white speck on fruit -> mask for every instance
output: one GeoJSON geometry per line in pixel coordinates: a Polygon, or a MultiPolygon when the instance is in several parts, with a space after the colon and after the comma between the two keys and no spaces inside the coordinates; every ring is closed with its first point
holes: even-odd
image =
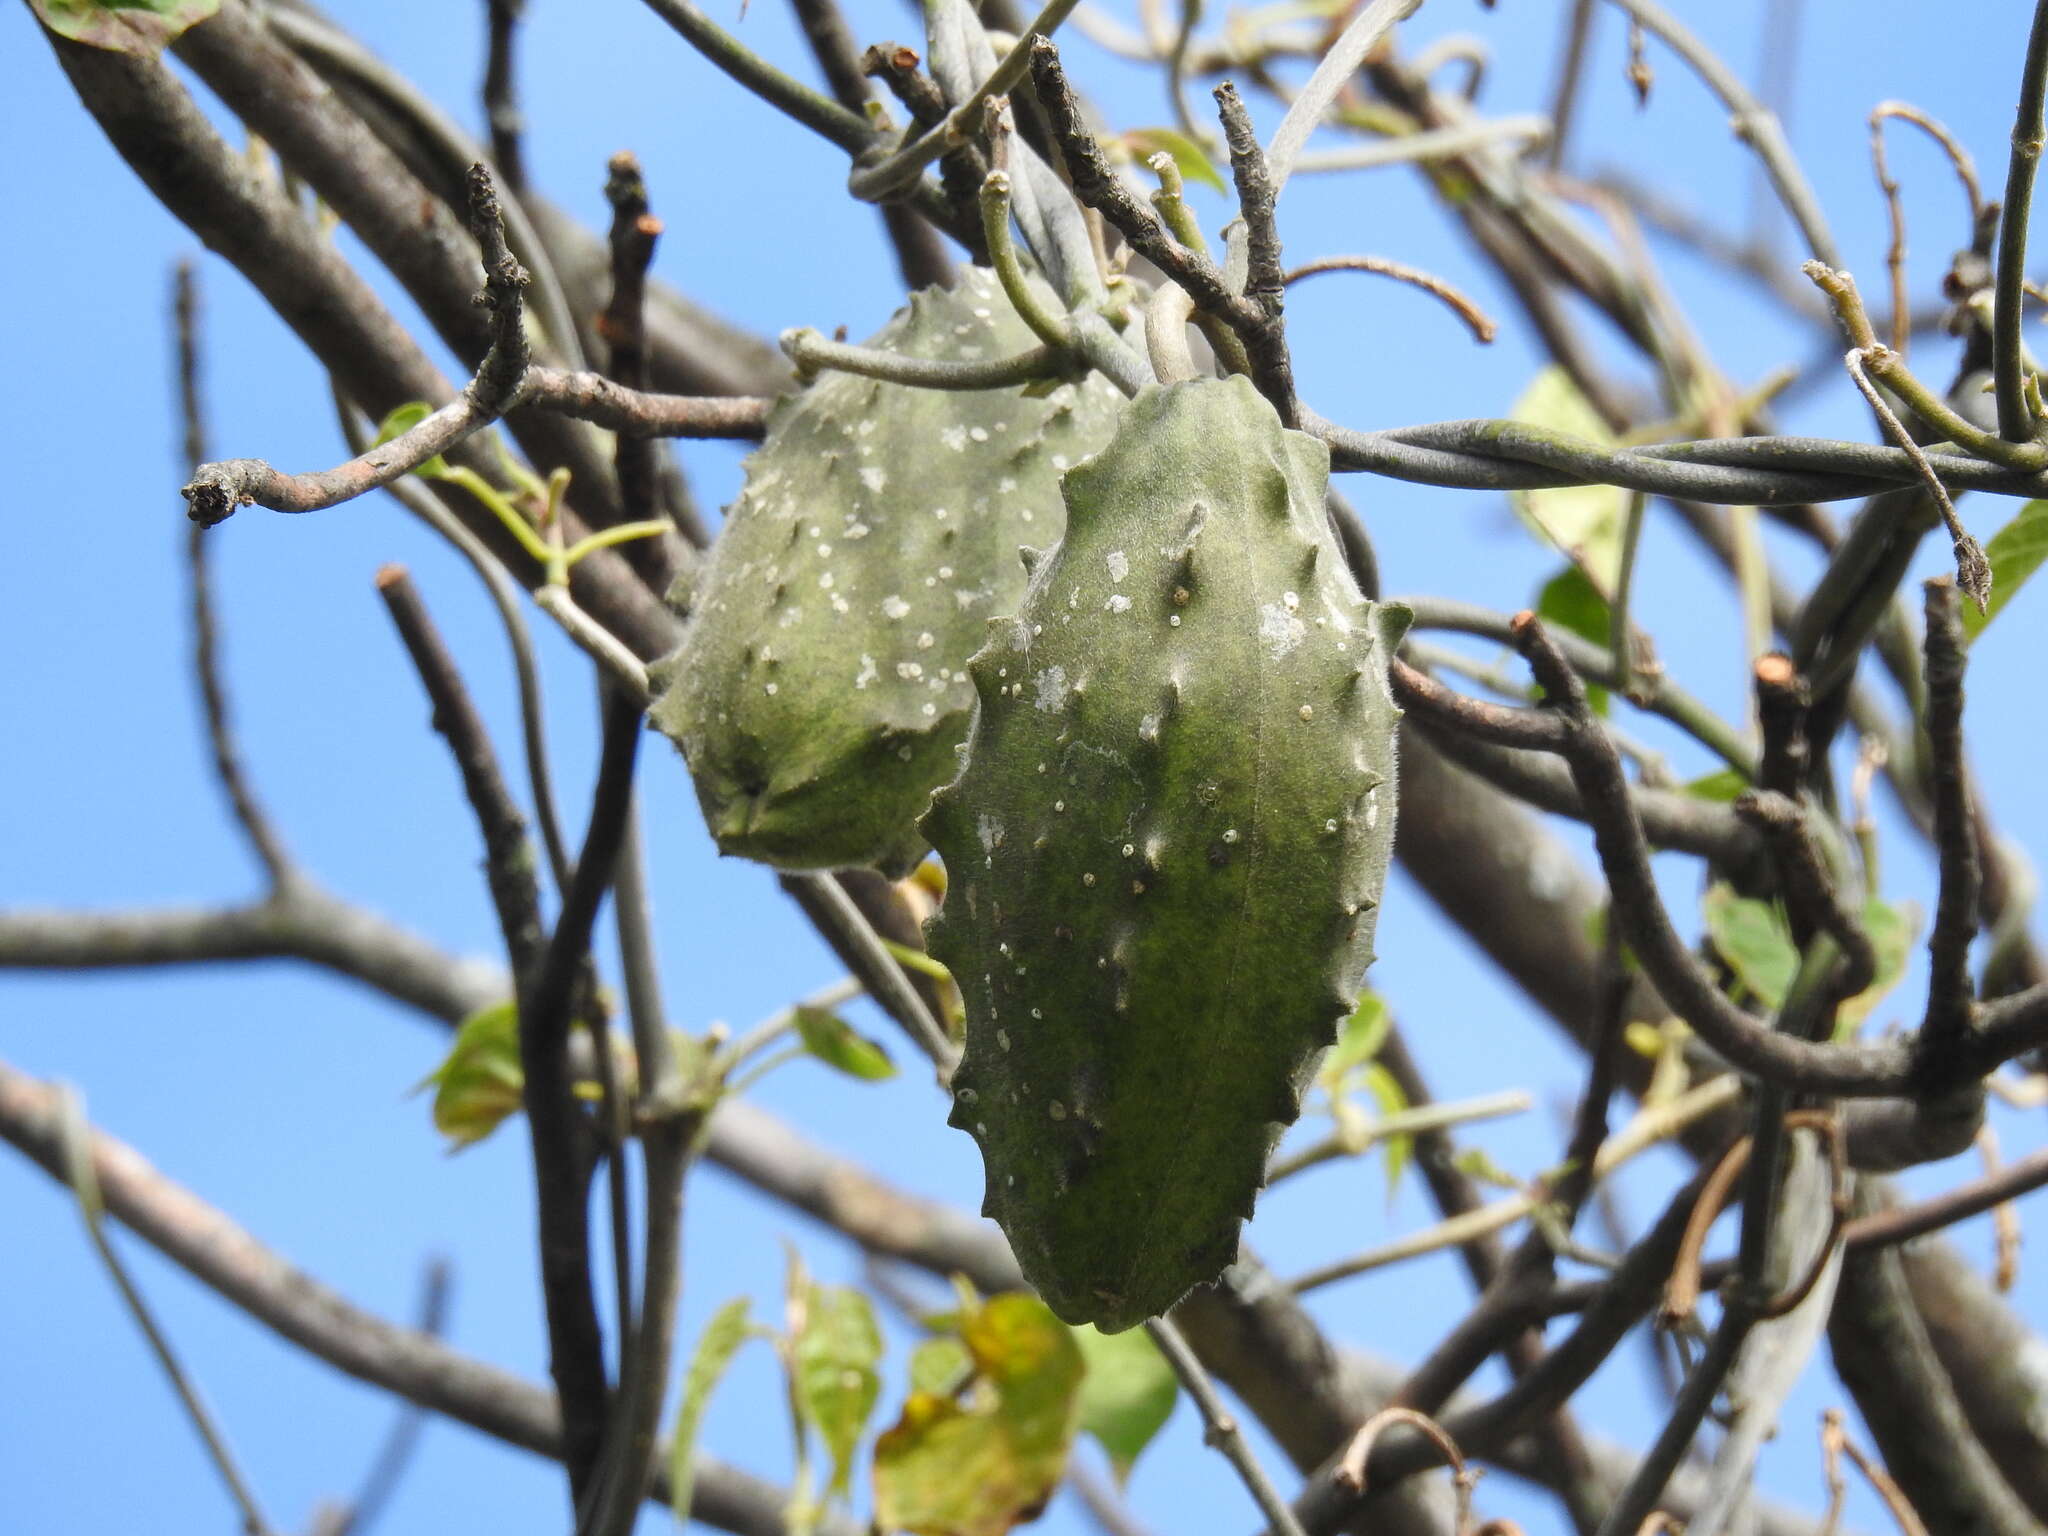
{"type": "Polygon", "coordinates": [[[1297,618],[1293,616],[1292,607],[1276,603],[1262,605],[1259,637],[1270,658],[1276,661],[1282,659],[1298,647],[1306,634],[1306,626],[1297,618]]]}
{"type": "Polygon", "coordinates": [[[1036,708],[1042,712],[1055,712],[1065,707],[1069,686],[1066,671],[1062,666],[1054,665],[1039,672],[1034,679],[1036,708]]]}
{"type": "Polygon", "coordinates": [[[998,1029],[996,1036],[999,1047],[1003,1052],[1008,1052],[1011,1047],[1009,1037],[1006,1030],[998,1029]]]}
{"type": "Polygon", "coordinates": [[[1236,844],[1240,839],[1240,834],[1236,828],[1224,830],[1221,839],[1225,844],[1236,844]]]}
{"type": "Polygon", "coordinates": [[[1106,564],[1113,583],[1120,583],[1129,574],[1129,561],[1124,551],[1118,550],[1109,553],[1106,558],[1106,564]]]}

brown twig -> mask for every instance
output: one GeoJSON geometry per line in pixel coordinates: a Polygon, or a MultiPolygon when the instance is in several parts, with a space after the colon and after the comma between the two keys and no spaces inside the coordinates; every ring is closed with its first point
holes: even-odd
{"type": "Polygon", "coordinates": [[[1333,271],[1360,271],[1386,276],[1418,288],[1437,298],[1455,313],[1481,344],[1492,343],[1497,332],[1497,324],[1472,300],[1443,278],[1401,262],[1370,255],[1344,255],[1316,259],[1287,271],[1285,282],[1290,286],[1309,276],[1333,271]]]}
{"type": "Polygon", "coordinates": [[[492,160],[511,192],[523,196],[527,185],[522,140],[524,124],[519,108],[514,53],[517,31],[527,0],[487,0],[487,57],[482,89],[482,100],[490,132],[492,160]]]}
{"type": "Polygon", "coordinates": [[[448,741],[487,844],[486,870],[521,1003],[520,1053],[540,1212],[542,1280],[547,1302],[552,1368],[564,1406],[565,1459],[579,1504],[600,1448],[609,1389],[588,1264],[588,1216],[585,1199],[591,1159],[587,1129],[574,1099],[565,1061],[569,991],[582,961],[597,900],[589,886],[611,874],[608,862],[586,873],[580,861],[552,940],[543,938],[533,857],[523,818],[507,792],[485,729],[450,658],[404,570],[387,566],[378,576],[378,587],[433,702],[435,725],[448,741]]]}
{"type": "Polygon", "coordinates": [[[592,1488],[602,1450],[608,1397],[600,1331],[592,1299],[587,1205],[588,1158],[579,1145],[585,1127],[567,1067],[568,1035],[575,1015],[583,1010],[593,927],[614,875],[631,804],[634,769],[643,722],[639,703],[614,690],[606,698],[602,749],[589,819],[573,877],[543,955],[520,989],[520,1058],[525,1075],[524,1102],[533,1145],[542,1277],[548,1316],[552,1364],[564,1403],[565,1445],[573,1499],[580,1510],[592,1488]]]}
{"type": "MultiPolygon", "coordinates": [[[[354,1496],[329,1519],[318,1523],[318,1536],[365,1536],[375,1525],[415,1459],[427,1413],[420,1404],[404,1402],[354,1496]]],[[[429,1339],[441,1339],[446,1321],[452,1270],[446,1259],[430,1259],[423,1272],[415,1331],[429,1339]]]]}
{"type": "Polygon", "coordinates": [[[1373,1445],[1385,1429],[1396,1423],[1406,1424],[1428,1438],[1442,1453],[1450,1469],[1456,1504],[1453,1530],[1462,1533],[1470,1526],[1472,1489],[1478,1478],[1478,1469],[1469,1468],[1455,1440],[1435,1419],[1414,1409],[1396,1405],[1380,1411],[1361,1426],[1344,1451],[1334,1476],[1337,1483],[1359,1496],[1368,1492],[1367,1468],[1373,1445]]]}
{"type": "Polygon", "coordinates": [[[378,573],[377,587],[433,705],[433,724],[447,742],[485,842],[487,877],[510,965],[516,978],[529,975],[543,952],[538,885],[524,818],[508,792],[485,728],[454,663],[404,567],[387,566],[378,573]]]}
{"type": "Polygon", "coordinates": [[[1843,1490],[1837,1463],[1838,1456],[1845,1454],[1863,1475],[1886,1506],[1903,1536],[1928,1536],[1927,1529],[1898,1485],[1883,1468],[1872,1461],[1846,1432],[1842,1411],[1831,1408],[1823,1412],[1822,1440],[1830,1492],[1830,1505],[1823,1527],[1831,1535],[1839,1512],[1843,1490]]]}
{"type": "MultiPolygon", "coordinates": [[[[839,105],[866,117],[871,93],[860,52],[837,0],[792,0],[792,7],[813,56],[839,105]]],[[[930,286],[951,286],[954,266],[936,230],[917,210],[897,202],[884,202],[878,209],[905,285],[912,289],[930,286]]]]}
{"type": "MultiPolygon", "coordinates": [[[[186,540],[194,673],[197,679],[215,775],[227,797],[236,822],[263,867],[273,891],[282,891],[300,878],[281,837],[255,793],[242,762],[221,669],[210,560],[203,527],[189,527],[186,540]]],[[[207,436],[201,374],[200,299],[196,269],[187,259],[176,266],[173,299],[179,405],[183,429],[184,469],[189,473],[205,460],[207,436]]]]}
{"type": "Polygon", "coordinates": [[[1502,705],[1460,694],[1396,656],[1391,663],[1390,674],[1394,695],[1403,708],[1456,732],[1496,746],[1562,753],[1568,730],[1556,716],[1535,710],[1502,705]]]}
{"type": "Polygon", "coordinates": [[[1276,187],[1272,171],[1235,86],[1227,80],[1214,88],[1245,231],[1247,261],[1244,295],[1262,314],[1262,323],[1250,329],[1238,328],[1252,366],[1252,377],[1288,427],[1298,426],[1300,417],[1294,391],[1292,364],[1285,342],[1284,307],[1286,282],[1275,216],[1276,187]]]}
{"type": "Polygon", "coordinates": [[[1781,894],[1794,921],[1794,941],[1802,947],[1814,933],[1825,933],[1841,951],[1842,961],[1832,984],[1838,999],[1850,999],[1868,988],[1876,977],[1876,952],[1857,915],[1842,903],[1809,829],[1807,814],[1798,800],[1774,791],[1748,791],[1735,801],[1736,814],[1762,831],[1771,847],[1781,894]]]}
{"type": "Polygon", "coordinates": [[[1924,1079],[1956,1081],[1948,1060],[1971,1032],[1974,990],[1969,967],[1969,950],[1977,929],[1982,881],[1981,855],[1976,843],[1963,735],[1965,649],[1954,584],[1938,579],[1925,584],[1925,737],[1928,749],[1927,781],[1934,809],[1934,840],[1938,861],[1938,898],[1927,945],[1931,964],[1927,1001],[1915,1061],[1924,1079]]]}
{"type": "MultiPolygon", "coordinates": [[[[664,225],[652,214],[637,158],[622,151],[609,160],[605,194],[613,212],[608,238],[611,288],[596,328],[608,349],[605,372],[621,386],[638,393],[646,389],[648,376],[645,301],[648,270],[664,225]]],[[[680,539],[700,548],[709,545],[710,536],[667,449],[638,434],[618,433],[614,442],[613,467],[619,483],[622,522],[641,522],[666,512],[678,527],[676,532],[626,544],[622,553],[652,591],[666,592],[689,556],[680,539]]]]}

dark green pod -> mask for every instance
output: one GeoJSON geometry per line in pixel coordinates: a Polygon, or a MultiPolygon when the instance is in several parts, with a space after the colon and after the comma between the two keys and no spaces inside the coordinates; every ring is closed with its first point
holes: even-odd
{"type": "Polygon", "coordinates": [[[980,703],[959,779],[936,795],[923,827],[945,861],[950,885],[929,941],[961,986],[969,1021],[951,1123],[975,1135],[985,1158],[988,1202],[1030,1280],[1062,1318],[1115,1332],[1162,1312],[1232,1262],[1272,1147],[1359,990],[1393,835],[1396,721],[1385,672],[1407,614],[1361,597],[1326,524],[1327,448],[1288,429],[1244,378],[1150,388],[1134,401],[1110,446],[1066,476],[1067,536],[1041,562],[1017,617],[998,621],[970,665],[980,703]]]}
{"type": "MultiPolygon", "coordinates": [[[[872,866],[900,874],[926,850],[915,823],[933,789],[954,775],[974,702],[965,666],[992,617],[1014,611],[1026,584],[1017,546],[1056,542],[1064,525],[1059,474],[1105,443],[1124,401],[1101,377],[1029,398],[1019,388],[966,392],[922,390],[834,372],[779,403],[726,524],[686,599],[692,617],[680,649],[656,665],[653,722],[677,742],[689,763],[707,822],[721,850],[792,870],[872,866]]],[[[870,344],[918,358],[997,358],[1036,344],[988,271],[970,268],[956,289],[921,291],[870,344]]]]}

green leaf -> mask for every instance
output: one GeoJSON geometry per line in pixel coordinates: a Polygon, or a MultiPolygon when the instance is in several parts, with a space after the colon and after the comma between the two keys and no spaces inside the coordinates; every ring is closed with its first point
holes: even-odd
{"type": "Polygon", "coordinates": [[[449,1138],[452,1153],[487,1138],[507,1118],[522,1109],[523,1071],[520,1060],[518,1018],[515,1002],[509,999],[480,1009],[463,1022],[443,1063],[413,1090],[434,1087],[433,1118],[436,1128],[449,1138]]]}
{"type": "Polygon", "coordinates": [[[1682,786],[1683,792],[1700,799],[1721,803],[1731,803],[1750,786],[1749,780],[1732,767],[1722,769],[1692,780],[1682,786]]]}
{"type": "Polygon", "coordinates": [[[1483,1149],[1475,1146],[1462,1149],[1453,1157],[1453,1166],[1470,1178],[1482,1183],[1510,1190],[1519,1190],[1524,1187],[1522,1181],[1512,1173],[1503,1168],[1483,1149]]]}
{"type": "Polygon", "coordinates": [[[1718,882],[1707,891],[1702,903],[1708,936],[1713,948],[1758,1003],[1773,1012],[1781,1007],[1799,966],[1799,955],[1778,911],[1771,903],[1737,895],[1727,884],[1718,882]]]}
{"type": "MultiPolygon", "coordinates": [[[[1513,492],[1510,500],[1519,518],[1567,554],[1601,593],[1612,593],[1618,581],[1628,493],[1617,486],[1594,485],[1513,492]]],[[[1517,422],[1550,430],[1603,447],[1613,446],[1613,435],[1564,370],[1552,364],[1541,372],[1512,407],[1510,415],[1517,422]]]]}
{"type": "MultiPolygon", "coordinates": [[[[1539,592],[1536,607],[1539,617],[1606,650],[1611,639],[1611,611],[1609,602],[1578,565],[1568,565],[1544,584],[1539,592]]],[[[1603,686],[1586,684],[1589,705],[1598,715],[1608,713],[1610,693],[1603,686]]]]}
{"type": "MultiPolygon", "coordinates": [[[[433,408],[425,402],[415,401],[400,406],[391,411],[381,423],[373,446],[378,446],[393,440],[416,427],[432,413],[433,408]]],[[[419,465],[412,472],[426,479],[440,478],[448,474],[449,468],[444,458],[436,454],[419,465]]]]}
{"type": "Polygon", "coordinates": [[[1122,135],[1122,142],[1138,160],[1143,161],[1155,153],[1164,152],[1173,160],[1184,180],[1200,182],[1220,193],[1229,192],[1224,179],[1199,144],[1182,132],[1167,126],[1129,130],[1122,135]]]}
{"type": "Polygon", "coordinates": [[[1059,1483],[1077,1427],[1085,1362],[1072,1334],[1036,1296],[1013,1291],[992,1298],[962,1318],[961,1336],[975,1371],[959,1394],[948,1396],[913,1389],[898,1422],[877,1440],[873,1460],[876,1523],[884,1529],[908,1531],[915,1536],[1002,1536],[1016,1524],[1036,1517],[1059,1483]]]}
{"type": "Polygon", "coordinates": [[[686,1370],[681,1401],[669,1455],[672,1507],[679,1524],[688,1521],[693,1480],[696,1433],[707,1401],[748,1333],[748,1301],[746,1297],[732,1298],[710,1318],[686,1370]]]}
{"type": "Polygon", "coordinates": [[[2048,556],[2048,501],[2038,500],[2026,503],[1990,540],[1984,549],[1992,570],[1992,589],[1986,608],[1980,613],[1973,602],[1960,604],[1961,620],[1966,641],[1973,643],[2048,556]]]}
{"type": "Polygon", "coordinates": [[[1108,1336],[1088,1325],[1071,1330],[1087,1366],[1080,1393],[1080,1429],[1096,1438],[1108,1455],[1118,1482],[1125,1482],[1135,1461],[1171,1416],[1178,1394],[1178,1379],[1147,1333],[1138,1327],[1108,1336]]]}
{"type": "Polygon", "coordinates": [[[74,41],[109,50],[154,57],[189,27],[215,14],[220,0],[30,0],[31,8],[51,31],[74,41]]]}
{"type": "Polygon", "coordinates": [[[1342,1078],[1353,1068],[1376,1057],[1384,1042],[1391,1024],[1391,1015],[1382,998],[1371,990],[1362,993],[1354,1011],[1341,1028],[1336,1042],[1327,1053],[1319,1070],[1319,1080],[1333,1093],[1338,1091],[1342,1078]]]}
{"type": "Polygon", "coordinates": [[[966,1346],[955,1333],[922,1341],[913,1352],[910,1369],[912,1390],[940,1397],[952,1397],[965,1386],[974,1373],[973,1359],[966,1346]]]}
{"type": "Polygon", "coordinates": [[[1836,1038],[1849,1038],[1901,980],[1919,929],[1920,913],[1911,902],[1895,906],[1873,899],[1866,904],[1861,918],[1875,953],[1875,972],[1871,986],[1842,1004],[1837,1014],[1836,1038]]]}
{"type": "Polygon", "coordinates": [[[801,1004],[796,1010],[795,1023],[804,1048],[813,1056],[849,1076],[868,1081],[884,1080],[894,1076],[896,1070],[886,1051],[876,1042],[860,1034],[831,1011],[801,1004]]]}
{"type": "MultiPolygon", "coordinates": [[[[1383,1117],[1399,1114],[1411,1107],[1406,1094],[1390,1070],[1376,1060],[1368,1066],[1364,1075],[1364,1083],[1383,1117]]],[[[1384,1149],[1390,1198],[1413,1152],[1413,1136],[1403,1133],[1383,1138],[1381,1144],[1384,1149]]]]}
{"type": "Polygon", "coordinates": [[[880,1382],[876,1366],[882,1354],[882,1342],[868,1297],[853,1288],[811,1284],[802,1309],[802,1325],[792,1341],[791,1356],[796,1400],[806,1422],[817,1429],[832,1458],[833,1469],[827,1497],[843,1495],[849,1490],[853,1458],[878,1397],[880,1382]]]}

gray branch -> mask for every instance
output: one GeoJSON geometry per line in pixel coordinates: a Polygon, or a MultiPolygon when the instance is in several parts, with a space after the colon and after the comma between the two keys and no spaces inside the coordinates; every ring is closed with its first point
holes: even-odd
{"type": "MultiPolygon", "coordinates": [[[[562,1429],[553,1393],[453,1349],[432,1336],[368,1313],[293,1266],[227,1217],[157,1171],[132,1147],[97,1131],[91,1139],[94,1166],[108,1210],[140,1237],[211,1289],[290,1342],[354,1377],[539,1455],[559,1459],[562,1429]]],[[[690,1512],[693,1518],[741,1536],[785,1536],[785,1491],[700,1452],[690,1512]]],[[[0,1137],[61,1183],[64,1179],[58,1093],[35,1079],[0,1063],[0,1137]]],[[[858,1536],[858,1528],[843,1516],[831,1515],[819,1526],[819,1536],[858,1536]]],[[[658,1477],[649,1497],[666,1501],[666,1479],[658,1477]]]]}

